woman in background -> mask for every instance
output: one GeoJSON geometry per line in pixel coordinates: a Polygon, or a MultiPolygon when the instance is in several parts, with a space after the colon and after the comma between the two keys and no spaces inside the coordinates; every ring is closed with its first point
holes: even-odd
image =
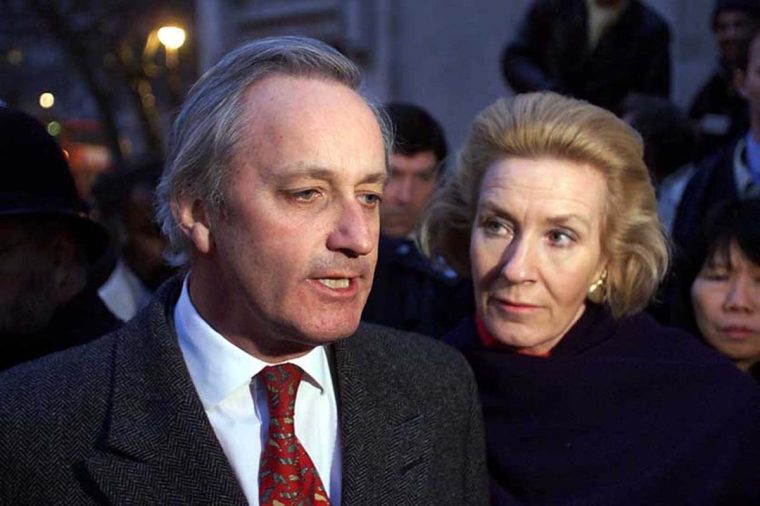
{"type": "Polygon", "coordinates": [[[473,276],[477,313],[445,338],[465,353],[478,380],[484,412],[492,499],[495,504],[758,504],[760,490],[760,391],[729,362],[687,334],[663,327],[640,311],[649,303],[668,267],[668,249],[657,217],[654,192],[642,156],[641,140],[628,125],[601,108],[551,93],[535,93],[496,102],[476,118],[455,169],[433,201],[421,231],[422,245],[430,255],[442,254],[451,265],[473,276]]]}
{"type": "Polygon", "coordinates": [[[701,237],[691,254],[691,275],[687,277],[686,304],[687,311],[685,321],[686,326],[702,337],[705,342],[733,361],[740,370],[750,373],[756,380],[760,382],[760,199],[755,198],[744,201],[728,201],[717,204],[708,215],[701,229],[701,237]]]}

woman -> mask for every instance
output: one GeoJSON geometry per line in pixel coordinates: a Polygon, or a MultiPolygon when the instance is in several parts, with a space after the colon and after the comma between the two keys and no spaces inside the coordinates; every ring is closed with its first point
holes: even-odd
{"type": "Polygon", "coordinates": [[[760,199],[756,198],[745,201],[721,202],[710,212],[701,229],[702,233],[701,241],[692,252],[691,264],[695,267],[688,279],[688,311],[686,322],[708,344],[733,361],[740,370],[750,373],[756,380],[760,382],[760,199]]]}
{"type": "Polygon", "coordinates": [[[484,413],[492,497],[494,504],[755,504],[760,494],[760,396],[755,385],[718,355],[686,334],[660,326],[640,311],[651,299],[668,266],[668,249],[657,217],[654,193],[643,160],[639,136],[612,114],[587,103],[548,93],[535,93],[496,102],[476,118],[454,171],[434,199],[421,230],[422,245],[430,255],[441,254],[462,272],[471,272],[475,287],[477,317],[463,322],[447,339],[465,353],[478,379],[484,413]]]}

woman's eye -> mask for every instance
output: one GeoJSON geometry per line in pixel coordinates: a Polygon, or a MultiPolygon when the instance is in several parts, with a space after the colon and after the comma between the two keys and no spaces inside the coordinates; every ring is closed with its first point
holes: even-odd
{"type": "Polygon", "coordinates": [[[486,232],[492,235],[505,235],[510,232],[509,228],[506,223],[501,220],[494,218],[488,218],[483,221],[482,226],[486,232]]]}
{"type": "Polygon", "coordinates": [[[574,236],[573,236],[568,232],[561,230],[553,230],[549,232],[548,237],[551,243],[556,246],[565,247],[571,245],[575,240],[574,236]]]}

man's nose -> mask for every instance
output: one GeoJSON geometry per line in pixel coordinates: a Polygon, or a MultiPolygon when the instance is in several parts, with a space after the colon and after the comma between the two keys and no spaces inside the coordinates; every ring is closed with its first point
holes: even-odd
{"type": "Polygon", "coordinates": [[[373,212],[355,200],[341,205],[338,210],[333,229],[328,236],[327,243],[328,250],[340,251],[352,258],[367,255],[375,249],[378,239],[379,221],[377,212],[373,212]]]}

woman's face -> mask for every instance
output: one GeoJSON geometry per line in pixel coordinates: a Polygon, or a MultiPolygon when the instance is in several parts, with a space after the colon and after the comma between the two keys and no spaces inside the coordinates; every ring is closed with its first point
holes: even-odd
{"type": "Polygon", "coordinates": [[[606,182],[602,174],[591,166],[570,161],[547,158],[534,159],[510,158],[495,162],[487,170],[482,181],[470,245],[470,253],[478,314],[495,339],[528,354],[543,354],[555,346],[585,310],[585,298],[589,287],[601,274],[604,268],[600,235],[606,191],[606,182]]]}
{"type": "Polygon", "coordinates": [[[691,297],[698,326],[706,341],[721,353],[734,360],[741,369],[745,370],[760,359],[760,266],[751,262],[733,240],[729,246],[727,259],[725,252],[716,252],[712,261],[706,261],[692,285],[691,297]]]}

